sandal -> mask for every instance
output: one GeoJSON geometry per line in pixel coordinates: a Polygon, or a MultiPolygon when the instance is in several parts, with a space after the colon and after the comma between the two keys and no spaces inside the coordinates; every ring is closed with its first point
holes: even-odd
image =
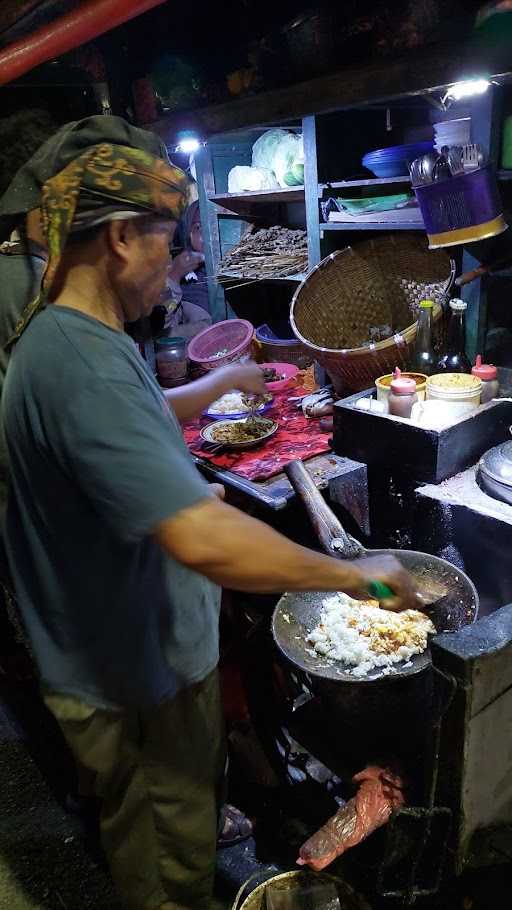
{"type": "Polygon", "coordinates": [[[250,820],[239,810],[233,806],[225,803],[221,810],[220,816],[219,833],[217,839],[217,847],[220,848],[235,845],[251,837],[253,833],[253,826],[250,820]]]}

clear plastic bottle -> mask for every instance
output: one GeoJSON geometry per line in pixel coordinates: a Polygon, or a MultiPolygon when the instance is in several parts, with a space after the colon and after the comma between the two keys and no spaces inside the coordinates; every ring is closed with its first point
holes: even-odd
{"type": "Polygon", "coordinates": [[[463,301],[459,299],[450,300],[451,316],[448,328],[447,351],[439,361],[437,365],[436,372],[462,373],[471,373],[471,364],[465,352],[465,313],[468,305],[463,301]]]}
{"type": "Polygon", "coordinates": [[[436,372],[438,359],[433,349],[432,328],[433,302],[430,300],[423,300],[420,304],[414,355],[412,369],[420,373],[428,376],[436,372]]]}

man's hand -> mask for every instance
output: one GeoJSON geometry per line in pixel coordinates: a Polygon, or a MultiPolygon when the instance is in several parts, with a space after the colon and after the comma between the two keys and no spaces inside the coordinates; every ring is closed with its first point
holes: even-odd
{"type": "Polygon", "coordinates": [[[395,611],[400,611],[408,609],[422,610],[421,602],[416,595],[412,578],[404,569],[398,560],[391,555],[387,556],[378,555],[359,559],[350,565],[360,573],[360,583],[353,588],[351,593],[356,597],[368,599],[368,586],[371,581],[378,581],[383,583],[395,593],[392,598],[380,601],[380,606],[384,609],[395,611]]]}
{"type": "Polygon", "coordinates": [[[225,500],[225,489],[223,485],[218,483],[213,483],[209,484],[209,490],[212,495],[217,498],[221,500],[225,500]]]}
{"type": "Polygon", "coordinates": [[[229,389],[236,389],[244,393],[261,395],[265,394],[266,390],[263,371],[260,368],[254,361],[250,361],[242,364],[231,364],[223,368],[229,389]]]}

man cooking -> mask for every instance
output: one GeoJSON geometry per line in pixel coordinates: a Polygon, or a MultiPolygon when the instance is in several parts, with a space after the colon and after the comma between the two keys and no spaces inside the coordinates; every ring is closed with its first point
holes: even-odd
{"type": "Polygon", "coordinates": [[[175,415],[122,326],[149,314],[162,293],[175,226],[186,204],[186,175],[148,152],[103,141],[81,153],[43,186],[41,209],[49,256],[40,297],[30,305],[16,328],[3,396],[3,418],[11,475],[6,534],[8,554],[19,602],[41,676],[46,703],[55,715],[78,761],[94,775],[96,792],[102,798],[101,835],[113,877],[126,906],[135,910],[202,910],[209,906],[213,880],[218,795],[225,760],[217,679],[219,586],[258,592],[337,590],[366,593],[369,578],[383,581],[396,593],[395,608],[416,606],[408,576],[393,558],[341,562],[301,547],[215,497],[196,470],[183,441],[175,415]]]}
{"type": "MultiPolygon", "coordinates": [[[[42,145],[18,171],[0,200],[0,395],[3,386],[9,358],[6,343],[13,333],[24,309],[39,293],[48,254],[46,241],[41,224],[40,200],[42,187],[47,179],[54,176],[82,152],[95,144],[102,142],[144,150],[168,162],[167,148],[155,134],[132,125],[117,116],[94,115],[64,125],[42,145]]],[[[173,400],[179,417],[184,420],[197,415],[213,401],[234,388],[251,393],[265,391],[261,373],[254,364],[237,364],[218,371],[198,384],[177,390],[170,390],[165,394],[169,401],[173,400]]],[[[0,610],[0,666],[4,669],[4,659],[22,675],[31,672],[30,663],[17,642],[25,638],[20,625],[3,549],[3,527],[7,496],[8,469],[5,447],[0,436],[0,584],[4,597],[4,606],[0,610]],[[7,619],[7,609],[15,633],[7,619]]],[[[233,825],[228,823],[229,835],[233,834],[233,825]]]]}

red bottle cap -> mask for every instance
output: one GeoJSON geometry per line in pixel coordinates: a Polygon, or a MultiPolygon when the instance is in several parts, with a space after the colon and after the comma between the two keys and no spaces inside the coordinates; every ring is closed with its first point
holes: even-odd
{"type": "Polygon", "coordinates": [[[497,369],[494,365],[488,364],[483,364],[480,353],[476,358],[476,362],[471,371],[473,375],[484,381],[491,381],[497,379],[497,369]]]}
{"type": "Polygon", "coordinates": [[[416,394],[416,383],[414,379],[410,378],[402,377],[400,369],[396,367],[393,373],[393,378],[391,382],[390,388],[393,393],[399,395],[416,394]]]}

